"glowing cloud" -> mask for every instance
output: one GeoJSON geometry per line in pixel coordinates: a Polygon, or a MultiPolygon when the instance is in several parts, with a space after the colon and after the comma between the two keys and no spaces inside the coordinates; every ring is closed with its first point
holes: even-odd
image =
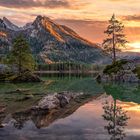
{"type": "MultiPolygon", "coordinates": [[[[140,16],[139,11],[140,7],[139,0],[85,0],[87,1],[79,0],[26,0],[0,0],[0,17],[6,16],[8,18],[15,23],[21,26],[28,22],[32,22],[38,14],[39,15],[44,15],[49,17],[57,21],[62,24],[65,24],[71,27],[83,36],[91,41],[101,43],[104,37],[103,31],[105,30],[107,24],[106,23],[110,18],[113,13],[115,13],[118,18],[118,19],[122,20],[126,28],[125,32],[130,43],[135,42],[140,42],[140,16]],[[82,29],[81,27],[80,25],[82,25],[82,29]]],[[[130,46],[136,48],[131,43],[130,46]]]]}

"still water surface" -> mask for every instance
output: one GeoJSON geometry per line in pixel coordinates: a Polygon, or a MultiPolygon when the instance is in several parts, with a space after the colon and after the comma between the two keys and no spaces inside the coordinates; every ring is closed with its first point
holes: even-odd
{"type": "Polygon", "coordinates": [[[0,84],[0,107],[6,107],[6,111],[4,113],[0,112],[0,140],[123,140],[139,140],[140,138],[140,86],[136,84],[98,84],[91,78],[70,78],[58,79],[54,78],[48,79],[45,78],[46,82],[44,83],[36,84],[32,83],[28,84],[16,84],[18,85],[10,84],[0,84]],[[40,114],[40,112],[37,112],[34,114],[22,112],[24,110],[35,104],[40,99],[48,93],[60,92],[65,91],[83,92],[86,94],[90,94],[91,98],[89,102],[70,108],[64,112],[55,117],[51,114],[40,114]],[[17,89],[22,89],[24,93],[18,93],[17,89]],[[27,100],[23,100],[28,96],[33,96],[27,100]]]}

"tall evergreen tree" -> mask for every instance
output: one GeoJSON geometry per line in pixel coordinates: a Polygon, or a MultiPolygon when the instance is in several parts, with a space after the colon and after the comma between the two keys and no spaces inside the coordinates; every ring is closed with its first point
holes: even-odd
{"type": "Polygon", "coordinates": [[[14,41],[12,49],[10,54],[10,58],[9,60],[10,64],[15,64],[18,68],[19,73],[20,75],[23,69],[25,70],[26,69],[32,71],[34,70],[35,66],[35,62],[32,55],[29,44],[27,42],[22,36],[23,35],[21,35],[17,37],[14,41]]]}
{"type": "Polygon", "coordinates": [[[103,45],[105,52],[109,53],[112,56],[113,62],[116,62],[116,52],[121,50],[122,47],[125,47],[125,45],[127,42],[126,37],[124,33],[124,25],[121,23],[123,22],[121,22],[116,19],[114,13],[113,15],[109,21],[109,24],[106,31],[103,33],[107,34],[108,37],[103,41],[103,45]]]}

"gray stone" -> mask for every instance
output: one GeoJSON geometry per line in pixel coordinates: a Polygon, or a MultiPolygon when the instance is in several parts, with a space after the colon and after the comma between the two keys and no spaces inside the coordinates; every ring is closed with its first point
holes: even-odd
{"type": "Polygon", "coordinates": [[[66,106],[68,103],[69,105],[70,100],[75,99],[78,97],[82,96],[83,94],[84,93],[80,93],[66,92],[63,92],[59,93],[49,94],[42,99],[40,100],[38,104],[35,108],[47,109],[51,110],[50,109],[60,108],[58,107],[62,108],[66,106]]]}

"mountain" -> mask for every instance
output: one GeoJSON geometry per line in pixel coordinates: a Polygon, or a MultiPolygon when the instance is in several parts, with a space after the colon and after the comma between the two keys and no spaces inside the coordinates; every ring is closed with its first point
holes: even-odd
{"type": "Polygon", "coordinates": [[[16,31],[20,30],[20,28],[19,27],[15,25],[11,22],[5,17],[3,17],[3,22],[8,29],[16,31]]]}
{"type": "Polygon", "coordinates": [[[119,56],[127,59],[140,59],[140,52],[122,52],[124,53],[120,53],[119,56]]]}
{"type": "Polygon", "coordinates": [[[105,63],[109,61],[109,59],[97,45],[90,42],[84,39],[71,29],[63,25],[60,25],[51,20],[50,18],[41,16],[37,16],[37,17],[33,23],[29,23],[27,24],[23,27],[18,27],[9,21],[8,19],[4,18],[0,20],[0,30],[7,35],[6,36],[10,46],[12,41],[17,35],[22,34],[27,39],[31,47],[31,49],[34,55],[40,63],[51,63],[56,62],[67,61],[85,63],[105,63]]]}
{"type": "Polygon", "coordinates": [[[126,59],[132,61],[137,64],[140,64],[140,53],[136,52],[123,52],[118,54],[118,58],[122,59],[126,59]]]}

